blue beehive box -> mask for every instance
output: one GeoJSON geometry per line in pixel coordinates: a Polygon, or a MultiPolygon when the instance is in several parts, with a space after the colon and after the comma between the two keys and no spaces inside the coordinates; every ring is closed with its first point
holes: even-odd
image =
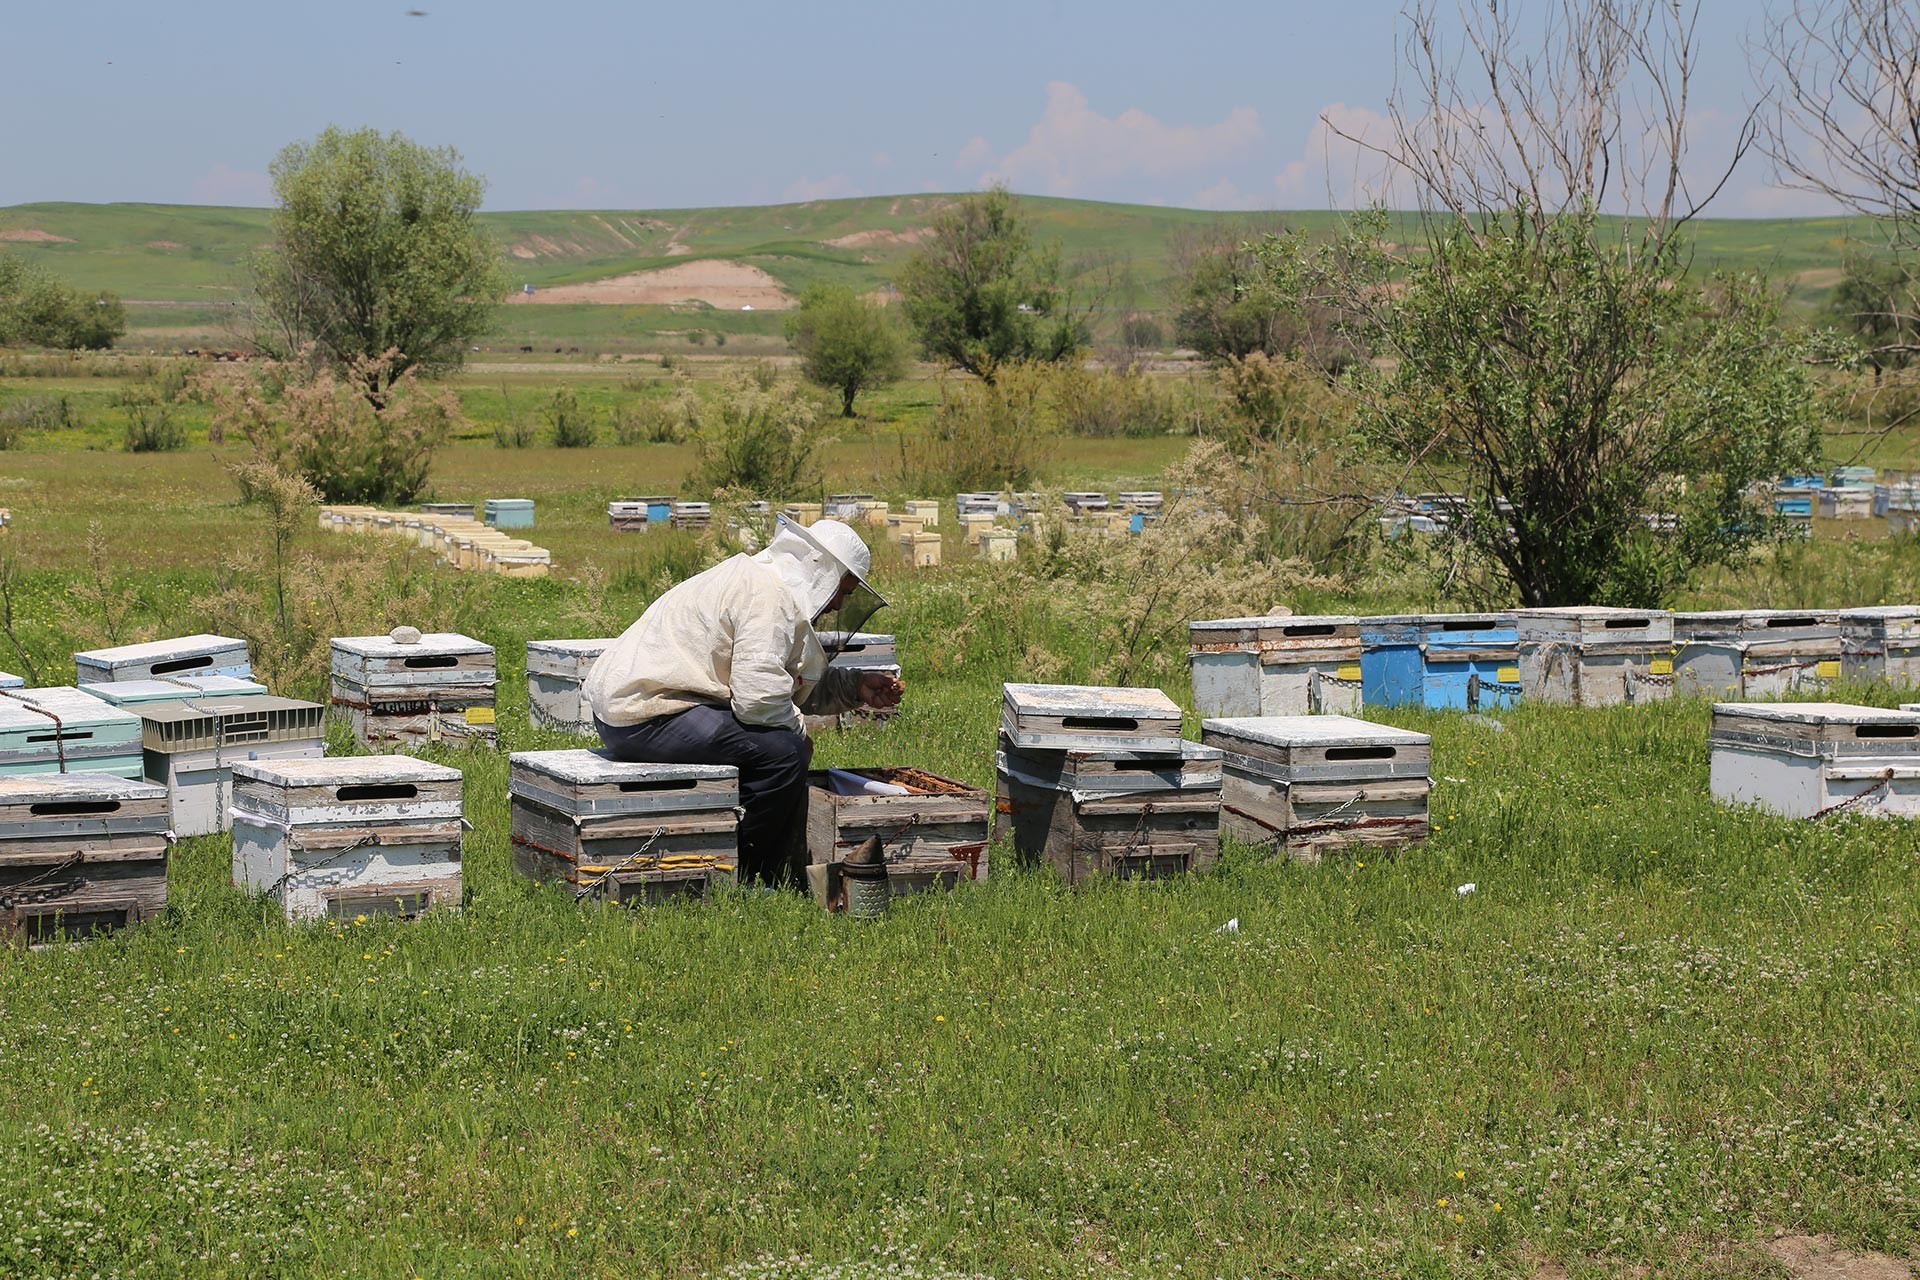
{"type": "Polygon", "coordinates": [[[534,500],[517,498],[499,499],[490,499],[485,500],[484,523],[490,527],[506,529],[511,528],[530,528],[534,526],[534,500]]]}
{"type": "Polygon", "coordinates": [[[1513,617],[1500,614],[1429,614],[1361,618],[1362,703],[1371,706],[1419,706],[1436,709],[1487,710],[1509,707],[1519,700],[1518,638],[1513,617]]]}
{"type": "Polygon", "coordinates": [[[24,678],[10,673],[0,672],[0,689],[11,688],[23,688],[25,684],[24,678]]]}
{"type": "Polygon", "coordinates": [[[1811,492],[1793,492],[1783,491],[1777,493],[1774,499],[1774,507],[1777,514],[1784,516],[1811,519],[1813,512],[1813,496],[1811,492]]]}

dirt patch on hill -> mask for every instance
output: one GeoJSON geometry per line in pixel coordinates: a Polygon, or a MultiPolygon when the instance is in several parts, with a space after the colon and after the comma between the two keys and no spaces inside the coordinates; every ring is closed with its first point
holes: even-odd
{"type": "Polygon", "coordinates": [[[13,229],[0,229],[0,242],[25,243],[74,243],[74,239],[31,228],[15,228],[13,229]]]}
{"type": "Polygon", "coordinates": [[[183,249],[187,247],[182,243],[168,240],[156,240],[145,242],[144,247],[168,250],[183,249]]]}
{"type": "Polygon", "coordinates": [[[1907,1262],[1887,1254],[1876,1252],[1855,1253],[1842,1247],[1831,1236],[1789,1235],[1764,1243],[1760,1249],[1780,1264],[1797,1280],[1912,1280],[1913,1270],[1907,1262]]]}
{"type": "Polygon", "coordinates": [[[546,287],[531,295],[513,295],[514,302],[555,304],[574,303],[637,305],[668,305],[687,302],[701,302],[720,309],[735,310],[745,307],[772,310],[792,308],[794,301],[777,279],[760,268],[748,264],[721,260],[701,260],[579,284],[546,287]]]}
{"type": "Polygon", "coordinates": [[[844,248],[860,248],[887,245],[909,245],[921,243],[930,233],[930,227],[917,226],[900,230],[872,229],[852,233],[823,241],[825,245],[844,248]]]}

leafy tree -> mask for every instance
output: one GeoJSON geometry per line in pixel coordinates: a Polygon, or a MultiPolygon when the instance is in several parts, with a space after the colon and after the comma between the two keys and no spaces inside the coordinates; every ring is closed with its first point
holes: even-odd
{"type": "Polygon", "coordinates": [[[80,293],[48,271],[8,255],[0,254],[0,344],[17,343],[64,349],[107,349],[126,329],[124,308],[118,297],[104,292],[91,296],[80,293]]]}
{"type": "Polygon", "coordinates": [[[1257,353],[1269,357],[1303,354],[1322,367],[1340,368],[1353,356],[1353,348],[1338,335],[1331,314],[1324,307],[1301,305],[1276,293],[1271,287],[1255,245],[1266,236],[1284,234],[1284,226],[1253,222],[1241,227],[1210,227],[1182,237],[1174,246],[1175,340],[1212,361],[1240,360],[1257,353]]]}
{"type": "Polygon", "coordinates": [[[681,419],[695,446],[696,464],[691,483],[700,491],[742,488],[775,500],[816,488],[820,478],[817,450],[824,441],[818,429],[821,406],[794,383],[780,383],[769,366],[757,365],[730,374],[714,397],[702,397],[689,382],[680,388],[672,412],[681,419]]]}
{"type": "Polygon", "coordinates": [[[1883,369],[1906,368],[1914,351],[1920,350],[1920,314],[1915,310],[1911,272],[1898,258],[1857,253],[1847,256],[1842,276],[1825,307],[1825,319],[1858,344],[1877,377],[1883,369]]]}
{"type": "Polygon", "coordinates": [[[258,341],[269,353],[288,358],[309,347],[338,369],[357,368],[364,377],[363,394],[378,409],[396,380],[411,371],[429,376],[457,365],[473,339],[486,332],[508,285],[499,249],[475,220],[485,181],[463,169],[454,149],[424,147],[397,133],[384,136],[371,128],[350,132],[329,128],[312,141],[288,145],[270,167],[278,206],[272,220],[273,244],[255,260],[255,285],[260,315],[258,341]]]}
{"type": "Polygon", "coordinates": [[[786,337],[801,358],[801,371],[810,381],[841,394],[843,417],[853,417],[857,393],[896,381],[907,372],[907,351],[900,335],[883,310],[846,287],[822,282],[807,287],[797,310],[786,319],[786,337]]]}
{"type": "Polygon", "coordinates": [[[965,198],[940,211],[933,219],[929,238],[902,265],[895,280],[907,319],[917,334],[925,355],[992,382],[1003,364],[1020,361],[1060,361],[1072,356],[1084,345],[1084,329],[1062,284],[1058,246],[1035,246],[1028,221],[1007,189],[997,187],[965,198]]]}

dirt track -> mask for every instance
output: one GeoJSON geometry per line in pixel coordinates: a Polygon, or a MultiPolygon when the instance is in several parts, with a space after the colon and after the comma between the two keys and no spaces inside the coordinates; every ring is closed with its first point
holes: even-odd
{"type": "Polygon", "coordinates": [[[544,287],[531,295],[514,295],[510,301],[517,304],[582,304],[668,305],[685,302],[702,302],[720,309],[733,310],[749,307],[758,310],[790,309],[796,302],[776,278],[756,266],[730,261],[706,259],[584,283],[544,287]]]}

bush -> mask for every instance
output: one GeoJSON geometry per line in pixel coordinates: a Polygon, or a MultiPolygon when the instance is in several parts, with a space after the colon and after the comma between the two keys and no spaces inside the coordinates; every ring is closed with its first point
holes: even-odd
{"type": "Polygon", "coordinates": [[[692,482],[700,492],[734,487],[775,498],[816,488],[819,477],[816,453],[823,440],[818,428],[822,407],[796,382],[781,382],[765,364],[730,374],[715,397],[702,398],[687,384],[682,385],[673,410],[690,428],[698,459],[692,482]]]}
{"type": "Polygon", "coordinates": [[[945,379],[941,385],[941,402],[929,426],[920,485],[966,490],[1024,489],[1032,486],[1048,453],[1042,395],[1044,376],[1033,366],[1004,366],[996,384],[945,379]]]}
{"type": "Polygon", "coordinates": [[[681,419],[670,404],[652,398],[642,398],[632,404],[615,408],[611,424],[615,442],[624,445],[651,443],[677,443],[684,439],[681,419]]]}
{"type": "Polygon", "coordinates": [[[433,457],[462,421],[456,399],[444,387],[426,387],[412,370],[395,377],[379,366],[382,361],[354,361],[342,372],[310,362],[264,364],[240,379],[219,379],[208,384],[213,397],[213,423],[222,430],[234,430],[247,440],[258,460],[311,483],[324,501],[399,504],[413,501],[424,493],[433,457]],[[363,392],[377,381],[387,387],[381,407],[374,407],[363,392]]]}
{"type": "Polygon", "coordinates": [[[29,433],[74,428],[84,425],[69,397],[62,395],[54,397],[28,397],[16,400],[0,408],[0,450],[9,450],[20,447],[29,433]]]}
{"type": "Polygon", "coordinates": [[[186,437],[184,425],[179,422],[175,404],[151,383],[129,388],[117,401],[127,418],[123,436],[125,450],[135,453],[173,451],[184,446],[186,437]]]}
{"type": "Polygon", "coordinates": [[[1174,392],[1136,368],[1117,373],[1062,365],[1054,370],[1051,380],[1050,396],[1058,425],[1065,434],[1091,438],[1162,436],[1177,433],[1186,425],[1174,392]]]}
{"type": "Polygon", "coordinates": [[[553,429],[554,444],[561,448],[589,448],[595,441],[597,430],[587,411],[580,404],[572,387],[561,386],[554,391],[544,411],[545,416],[553,429]]]}

